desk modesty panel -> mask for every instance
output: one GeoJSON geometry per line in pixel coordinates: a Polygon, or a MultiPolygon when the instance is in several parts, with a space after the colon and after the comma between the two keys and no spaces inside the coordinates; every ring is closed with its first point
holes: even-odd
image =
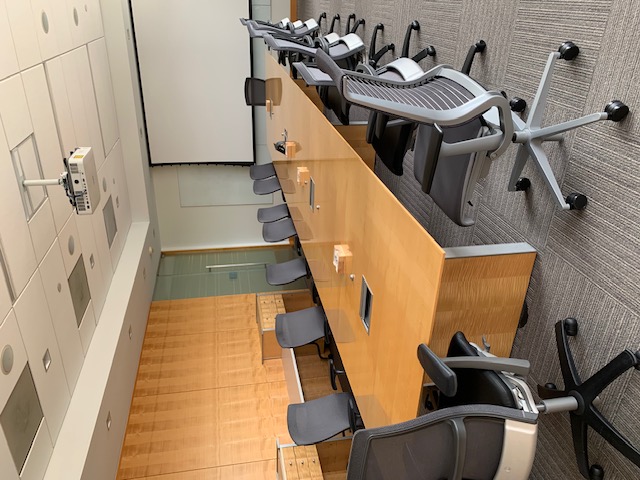
{"type": "Polygon", "coordinates": [[[481,344],[483,334],[497,356],[509,356],[536,254],[532,247],[525,243],[451,248],[442,248],[389,191],[274,58],[267,54],[267,140],[272,143],[282,140],[284,131],[291,146],[285,156],[270,146],[272,159],[356,399],[366,426],[370,428],[407,420],[416,417],[424,376],[416,355],[418,344],[425,342],[439,355],[445,356],[450,338],[458,330],[463,331],[470,341],[481,344]],[[335,245],[344,245],[352,255],[345,259],[344,271],[338,274],[333,264],[335,245]]]}

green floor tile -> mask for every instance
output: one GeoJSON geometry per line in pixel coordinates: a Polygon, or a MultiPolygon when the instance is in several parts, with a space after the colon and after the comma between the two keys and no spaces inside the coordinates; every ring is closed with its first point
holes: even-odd
{"type": "Polygon", "coordinates": [[[154,293],[154,300],[161,300],[191,298],[210,296],[241,294],[306,288],[306,281],[302,279],[286,286],[272,286],[266,283],[265,265],[289,260],[297,256],[293,249],[277,247],[272,249],[253,249],[168,255],[161,258],[158,276],[154,293]],[[207,270],[206,266],[222,266],[207,270]]]}

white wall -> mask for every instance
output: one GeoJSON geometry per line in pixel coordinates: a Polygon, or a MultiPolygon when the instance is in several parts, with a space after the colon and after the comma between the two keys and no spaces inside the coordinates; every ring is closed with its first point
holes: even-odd
{"type": "MultiPolygon", "coordinates": [[[[257,209],[268,205],[252,205],[248,199],[247,204],[229,206],[225,205],[192,207],[181,207],[178,183],[178,168],[187,169],[191,166],[171,167],[164,166],[151,168],[158,210],[158,217],[163,251],[263,245],[261,225],[256,221],[257,209]]],[[[277,21],[288,15],[290,2],[282,0],[252,0],[252,12],[255,19],[277,21]],[[272,5],[277,4],[279,9],[276,15],[272,15],[272,5]],[[286,3],[286,11],[282,9],[286,3]]],[[[264,107],[255,107],[256,131],[255,137],[256,149],[256,163],[261,164],[271,162],[266,139],[266,120],[264,107]]],[[[222,183],[237,178],[239,168],[248,179],[249,167],[209,166],[210,173],[222,183]]],[[[264,78],[264,42],[260,39],[253,39],[253,75],[259,78],[264,78]]],[[[273,196],[274,203],[281,203],[281,197],[279,193],[273,196]]],[[[236,108],[243,109],[249,108],[242,102],[236,108]]],[[[238,28],[245,28],[238,22],[238,28]]]]}
{"type": "Polygon", "coordinates": [[[136,367],[159,259],[159,244],[151,184],[144,151],[139,141],[138,103],[132,81],[122,5],[104,1],[109,17],[106,42],[100,0],[0,0],[0,243],[5,265],[0,267],[0,352],[12,350],[14,360],[11,369],[0,374],[0,412],[4,408],[22,370],[29,365],[44,416],[20,476],[13,462],[4,429],[0,429],[0,479],[76,479],[83,477],[92,480],[114,478],[133,385],[136,367]],[[60,186],[29,190],[35,209],[25,208],[13,160],[19,155],[26,178],[57,178],[63,169],[62,157],[76,146],[91,146],[97,163],[101,197],[92,216],[78,216],[73,212],[60,186]],[[79,260],[84,264],[91,296],[79,328],[76,321],[68,278],[79,260]],[[103,209],[110,198],[118,231],[110,246],[107,240],[103,209]],[[111,461],[104,469],[92,470],[98,460],[89,454],[96,449],[111,461]]]}

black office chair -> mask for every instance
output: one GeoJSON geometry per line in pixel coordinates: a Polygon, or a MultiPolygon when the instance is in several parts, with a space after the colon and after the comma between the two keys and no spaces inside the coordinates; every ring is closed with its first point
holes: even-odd
{"type": "Polygon", "coordinates": [[[488,173],[491,162],[504,153],[512,142],[520,145],[508,187],[510,191],[526,190],[530,184],[529,179],[519,177],[528,159],[532,158],[544,176],[547,184],[562,209],[584,209],[587,203],[586,196],[573,192],[564,198],[542,146],[543,141],[560,141],[563,133],[600,120],[622,121],[628,113],[628,107],[618,100],[610,102],[601,113],[595,113],[578,119],[547,127],[540,126],[547,100],[553,68],[558,59],[571,60],[578,55],[579,48],[570,42],[564,42],[558,51],[550,54],[547,65],[526,122],[511,111],[511,105],[500,91],[488,91],[468,76],[444,66],[435,67],[417,79],[401,82],[344,70],[329,56],[320,49],[316,54],[316,65],[329,75],[347,102],[389,115],[418,123],[414,159],[414,174],[422,188],[453,221],[462,226],[472,225],[475,221],[465,210],[478,180],[488,173]]]}
{"type": "MultiPolygon", "coordinates": [[[[624,350],[592,376],[583,381],[578,372],[569,344],[569,338],[578,335],[578,321],[573,318],[568,318],[556,323],[555,328],[556,341],[564,387],[561,391],[556,385],[549,383],[543,386],[538,385],[538,393],[544,403],[558,399],[569,403],[568,407],[551,411],[569,411],[573,445],[579,471],[584,478],[592,480],[603,480],[605,470],[599,464],[590,465],[589,459],[587,434],[590,427],[634,464],[640,467],[640,451],[611,424],[594,405],[600,393],[615,380],[631,368],[640,369],[640,351],[624,350]]],[[[636,477],[640,478],[640,471],[636,477]]]]}
{"type": "Polygon", "coordinates": [[[344,393],[334,394],[308,402],[289,406],[287,418],[290,436],[298,444],[311,444],[326,440],[349,429],[354,433],[346,479],[386,480],[423,479],[493,479],[498,471],[511,471],[516,475],[508,478],[527,478],[533,461],[537,428],[537,412],[526,383],[512,375],[498,373],[505,369],[527,374],[528,362],[516,360],[480,357],[460,332],[452,340],[450,350],[462,356],[451,359],[441,359],[424,345],[420,345],[418,352],[419,361],[443,396],[450,397],[452,405],[470,402],[461,406],[450,406],[406,422],[381,428],[364,429],[352,396],[344,393]],[[486,399],[493,399],[493,404],[480,403],[486,399]],[[449,360],[461,368],[447,366],[449,360]],[[469,381],[475,374],[477,381],[469,381]]]}

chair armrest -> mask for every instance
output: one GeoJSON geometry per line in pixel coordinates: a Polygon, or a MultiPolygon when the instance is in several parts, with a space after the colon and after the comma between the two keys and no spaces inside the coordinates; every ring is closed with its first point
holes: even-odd
{"type": "Polygon", "coordinates": [[[444,361],[445,359],[440,358],[430,349],[424,344],[420,344],[417,352],[419,361],[425,372],[431,379],[443,394],[450,397],[455,395],[458,387],[456,374],[451,369],[444,361]]]}
{"type": "Polygon", "coordinates": [[[508,358],[494,357],[466,357],[447,357],[442,359],[445,365],[452,369],[465,369],[492,370],[498,372],[503,371],[523,376],[527,376],[530,369],[530,362],[526,360],[508,358]]]}

